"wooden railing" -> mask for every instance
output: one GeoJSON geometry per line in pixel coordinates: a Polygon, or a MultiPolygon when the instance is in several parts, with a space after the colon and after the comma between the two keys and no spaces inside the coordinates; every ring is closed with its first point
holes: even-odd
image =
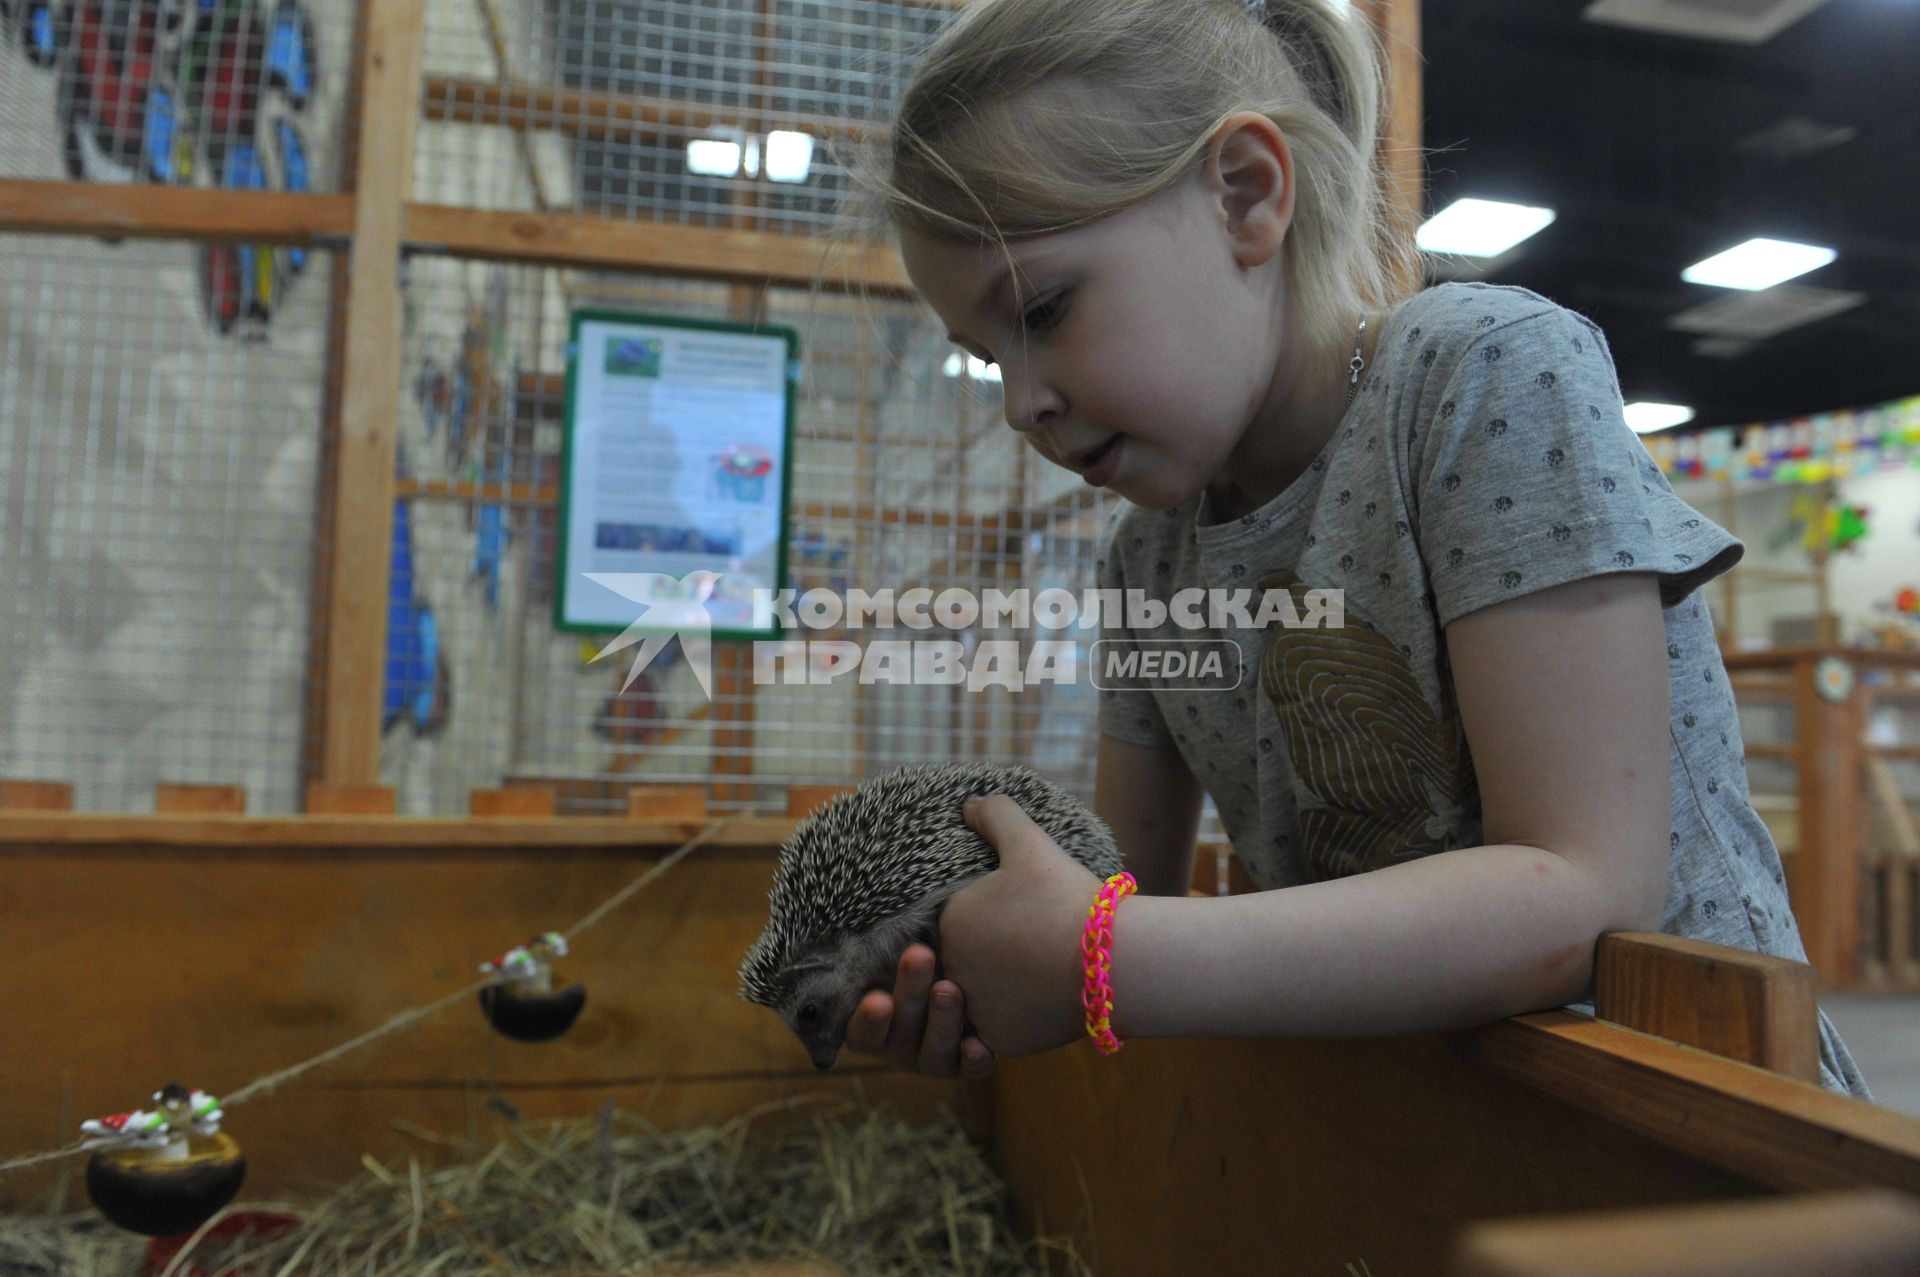
{"type": "Polygon", "coordinates": [[[1791,795],[1776,809],[1765,792],[1754,795],[1781,845],[1790,896],[1810,962],[1829,988],[1864,991],[1920,990],[1920,836],[1910,802],[1901,794],[1894,764],[1920,759],[1920,653],[1818,646],[1726,655],[1736,697],[1744,706],[1773,702],[1792,706],[1796,725],[1791,742],[1748,742],[1749,757],[1788,759],[1796,770],[1791,795]],[[1877,709],[1890,707],[1908,714],[1917,731],[1900,743],[1877,742],[1869,731],[1877,709]]]}

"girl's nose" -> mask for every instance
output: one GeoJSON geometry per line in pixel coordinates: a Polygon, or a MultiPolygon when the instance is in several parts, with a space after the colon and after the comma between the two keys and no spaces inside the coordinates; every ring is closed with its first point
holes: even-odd
{"type": "Polygon", "coordinates": [[[1031,434],[1047,426],[1058,417],[1062,409],[1061,397],[1050,385],[1024,377],[1017,378],[1009,374],[1003,382],[1005,416],[1010,427],[1021,434],[1031,434]]]}

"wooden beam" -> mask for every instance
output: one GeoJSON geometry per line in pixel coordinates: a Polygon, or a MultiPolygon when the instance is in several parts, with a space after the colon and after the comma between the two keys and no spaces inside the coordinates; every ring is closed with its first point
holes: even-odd
{"type": "MultiPolygon", "coordinates": [[[[1424,216],[1425,174],[1423,144],[1423,68],[1421,46],[1421,0],[1356,0],[1356,6],[1373,25],[1386,52],[1389,86],[1389,104],[1379,140],[1380,158],[1387,179],[1390,214],[1409,241],[1424,216]]],[[[1420,279],[1404,281],[1409,287],[1419,287],[1420,279]]]]}
{"type": "Polygon", "coordinates": [[[705,105],[649,96],[520,83],[500,83],[435,76],[426,79],[421,110],[427,119],[438,122],[559,131],[573,137],[595,139],[624,138],[635,133],[659,133],[682,139],[726,128],[803,131],[818,139],[835,138],[859,140],[875,132],[872,126],[859,121],[807,113],[752,108],[742,105],[705,105]]]}
{"type": "Polygon", "coordinates": [[[73,806],[73,786],[71,782],[28,780],[0,779],[0,811],[70,811],[73,806]]]}
{"type": "Polygon", "coordinates": [[[160,783],[155,786],[154,809],[157,814],[227,814],[244,815],[246,811],[246,790],[240,786],[201,784],[160,783]]]}
{"type": "Polygon", "coordinates": [[[1920,1201],[1889,1189],[1864,1189],[1700,1206],[1673,1206],[1585,1215],[1503,1220],[1472,1224],[1462,1231],[1450,1277],[1748,1277],[1883,1277],[1920,1272],[1920,1201]]]}
{"type": "Polygon", "coordinates": [[[328,247],[344,243],[352,231],[352,202],[350,196],[82,182],[0,179],[0,232],[89,235],[117,238],[178,238],[212,241],[328,247]]]}
{"type": "Polygon", "coordinates": [[[1820,1083],[1816,977],[1809,964],[1660,933],[1613,933],[1601,936],[1596,952],[1594,1005],[1598,1018],[1816,1084],[1820,1083]]]}
{"type": "MultiPolygon", "coordinates": [[[[53,811],[8,811],[0,826],[0,862],[22,851],[30,857],[48,847],[58,847],[62,855],[102,849],[199,852],[217,849],[236,856],[271,856],[286,848],[483,848],[514,856],[529,848],[593,848],[676,847],[691,838],[686,821],[583,816],[547,818],[389,817],[332,814],[283,817],[189,814],[142,816],[109,816],[53,811]]],[[[784,816],[735,817],[708,841],[712,848],[761,849],[777,848],[788,839],[796,822],[784,816]]]]}
{"type": "MultiPolygon", "coordinates": [[[[1800,756],[1796,769],[1799,833],[1797,853],[1785,866],[1789,896],[1806,954],[1826,987],[1849,990],[1860,977],[1860,867],[1861,738],[1864,728],[1864,695],[1857,686],[1841,702],[1830,701],[1818,691],[1815,674],[1821,660],[1810,653],[1795,660],[1796,726],[1800,756]]],[[[1827,658],[1848,662],[1844,655],[1827,658]]]]}
{"type": "Polygon", "coordinates": [[[1649,1137],[1670,1148],[1777,1190],[1799,1191],[1885,1184],[1920,1195],[1920,1120],[1742,1063],[1575,1013],[1558,1010],[1521,1015],[1458,1036],[1468,1057],[1539,1093],[1606,1119],[1613,1126],[1649,1137]]]}
{"type": "Polygon", "coordinates": [[[405,236],[411,249],[486,260],[644,272],[731,282],[872,292],[903,296],[911,291],[905,272],[891,246],[859,244],[841,245],[825,239],[734,229],[672,226],[646,221],[571,214],[492,211],[445,205],[408,204],[405,236]]]}
{"type": "Polygon", "coordinates": [[[385,0],[365,5],[360,74],[358,171],[354,186],[353,245],[348,293],[337,499],[332,528],[332,573],[329,602],[326,734],[321,781],[333,784],[377,784],[386,658],[397,423],[402,377],[401,302],[398,279],[405,204],[412,182],[424,23],[424,0],[385,0]]]}

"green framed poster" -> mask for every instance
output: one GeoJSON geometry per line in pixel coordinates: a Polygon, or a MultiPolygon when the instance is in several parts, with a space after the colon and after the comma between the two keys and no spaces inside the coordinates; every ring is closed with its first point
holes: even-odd
{"type": "Polygon", "coordinates": [[[702,604],[714,638],[775,637],[772,597],[786,585],[792,447],[799,366],[798,335],[790,328],[585,309],[570,316],[554,610],[557,629],[578,631],[647,630],[647,616],[658,605],[660,633],[673,633],[675,605],[702,604]]]}

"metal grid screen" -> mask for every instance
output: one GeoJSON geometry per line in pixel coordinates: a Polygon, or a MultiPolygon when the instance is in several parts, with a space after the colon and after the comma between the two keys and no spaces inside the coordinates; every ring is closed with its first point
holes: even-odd
{"type": "Polygon", "coordinates": [[[504,0],[434,0],[429,9],[417,198],[437,202],[605,215],[670,223],[816,233],[831,225],[848,184],[827,142],[844,144],[885,114],[904,68],[958,6],[854,0],[548,0],[536,5],[504,0]],[[689,153],[693,142],[722,144],[712,155],[689,153]]]}
{"type": "MultiPolygon", "coordinates": [[[[915,759],[1027,761],[1090,797],[1097,728],[1088,678],[1042,687],[757,682],[746,644],[717,642],[710,698],[672,645],[628,687],[626,658],[592,659],[608,637],[559,632],[552,620],[568,316],[585,307],[792,326],[803,346],[787,565],[794,589],[1087,589],[1108,506],[1023,451],[1001,422],[998,386],[969,374],[923,306],[897,297],[480,261],[416,251],[402,265],[403,339],[379,780],[397,790],[401,814],[459,814],[476,788],[553,786],[563,812],[620,813],[635,782],[703,783],[719,810],[781,806],[787,784],[844,782],[915,759]]],[[[340,355],[345,292],[331,252],[234,245],[25,236],[0,238],[0,777],[71,780],[80,809],[144,812],[160,781],[245,785],[253,813],[297,812],[319,769],[325,720],[329,377],[340,355]]],[[[830,238],[846,183],[822,144],[800,181],[773,180],[768,136],[781,128],[848,137],[885,109],[904,66],[954,9],[865,1],[429,0],[414,199],[480,208],[563,212],[830,238]],[[688,173],[688,140],[737,140],[741,170],[712,178],[688,173]]],[[[112,10],[120,45],[149,59],[142,111],[118,107],[120,168],[83,171],[94,180],[273,187],[288,168],[277,122],[302,120],[307,189],[326,189],[349,131],[350,0],[179,6],[141,0],[112,10]],[[249,93],[254,131],[210,129],[211,108],[249,93]],[[154,94],[173,91],[171,135],[154,94]]],[[[0,120],[0,176],[62,177],[63,149],[95,143],[65,88],[108,32],[97,10],[15,4],[0,42],[0,120]]],[[[992,635],[973,624],[902,637],[953,640],[971,654],[992,635]]],[[[875,630],[804,634],[865,644],[875,630]]]]}
{"type": "Polygon", "coordinates": [[[0,177],[329,193],[336,188],[337,136],[352,58],[354,0],[8,0],[0,5],[0,177]]]}
{"type": "MultiPolygon", "coordinates": [[[[1021,690],[861,683],[850,675],[825,684],[755,683],[747,644],[716,642],[711,698],[671,646],[629,686],[627,658],[593,659],[612,637],[557,631],[551,616],[568,311],[586,307],[720,320],[738,319],[752,292],[719,284],[418,258],[409,267],[407,367],[411,392],[402,419],[402,511],[395,560],[407,562],[406,613],[436,636],[432,670],[423,665],[385,739],[381,779],[402,792],[404,810],[458,810],[470,789],[522,783],[555,787],[565,810],[606,814],[624,810],[626,786],[640,782],[709,784],[716,807],[779,806],[785,784],[848,781],[909,760],[1023,759],[1091,792],[1093,688],[1069,683],[1021,690]]],[[[921,306],[906,301],[773,289],[764,319],[799,331],[805,368],[796,429],[788,558],[791,588],[834,591],[1090,585],[1102,507],[1056,496],[1000,421],[997,389],[947,372],[948,344],[921,306]],[[1008,514],[1044,510],[1024,532],[1008,514]]],[[[808,640],[864,642],[884,636],[980,643],[984,631],[976,626],[919,633],[843,629],[807,631],[808,640]]]]}
{"type": "Polygon", "coordinates": [[[132,241],[113,247],[80,238],[0,236],[0,777],[72,782],[79,809],[149,812],[157,783],[245,785],[253,811],[298,811],[302,716],[316,529],[315,488],[329,333],[330,254],[310,254],[285,302],[256,341],[221,334],[196,316],[200,280],[228,246],[132,241]]]}

